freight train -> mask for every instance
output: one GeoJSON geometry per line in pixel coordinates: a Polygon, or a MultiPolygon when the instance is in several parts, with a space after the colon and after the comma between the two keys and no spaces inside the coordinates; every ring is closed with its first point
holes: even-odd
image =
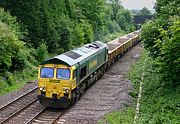
{"type": "Polygon", "coordinates": [[[75,103],[89,86],[98,80],[111,65],[113,63],[116,61],[135,45],[138,43],[138,37],[139,31],[136,31],[111,41],[107,43],[108,44],[98,41],[96,41],[91,43],[75,49],[54,57],[46,60],[41,63],[38,68],[38,98],[41,104],[46,107],[59,108],[66,108],[75,103]]]}

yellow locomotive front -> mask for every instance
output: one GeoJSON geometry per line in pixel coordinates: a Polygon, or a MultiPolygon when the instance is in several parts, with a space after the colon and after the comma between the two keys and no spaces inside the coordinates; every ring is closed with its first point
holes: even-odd
{"type": "Polygon", "coordinates": [[[75,69],[75,67],[69,67],[65,65],[59,64],[44,64],[39,66],[38,75],[38,98],[41,104],[44,106],[58,108],[66,108],[70,105],[71,99],[71,92],[75,87],[76,89],[76,80],[73,75],[73,73],[75,69]]]}

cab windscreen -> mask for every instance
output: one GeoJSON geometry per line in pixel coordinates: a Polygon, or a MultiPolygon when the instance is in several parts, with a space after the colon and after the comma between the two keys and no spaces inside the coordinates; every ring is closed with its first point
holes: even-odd
{"type": "Polygon", "coordinates": [[[50,68],[44,67],[42,68],[41,69],[41,73],[40,74],[41,78],[53,78],[54,76],[54,68],[50,68]]]}
{"type": "Polygon", "coordinates": [[[62,79],[69,79],[70,77],[70,70],[68,69],[62,68],[58,68],[57,71],[57,78],[62,79]]]}

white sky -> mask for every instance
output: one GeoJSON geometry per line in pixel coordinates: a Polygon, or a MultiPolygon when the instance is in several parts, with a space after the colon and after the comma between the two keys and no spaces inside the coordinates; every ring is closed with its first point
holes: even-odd
{"type": "Polygon", "coordinates": [[[141,8],[146,7],[150,10],[152,10],[155,2],[157,1],[155,0],[121,0],[122,4],[125,8],[132,9],[143,9],[141,8]]]}

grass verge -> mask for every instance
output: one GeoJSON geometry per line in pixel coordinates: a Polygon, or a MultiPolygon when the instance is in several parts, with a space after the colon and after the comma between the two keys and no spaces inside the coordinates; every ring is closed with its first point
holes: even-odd
{"type": "Polygon", "coordinates": [[[140,113],[139,118],[137,121],[138,124],[179,124],[180,120],[179,116],[180,114],[180,85],[175,86],[175,87],[169,82],[165,82],[163,78],[163,75],[157,62],[151,58],[146,55],[147,61],[146,63],[145,70],[144,74],[145,73],[142,96],[141,103],[140,113]]]}
{"type": "Polygon", "coordinates": [[[6,79],[0,76],[0,96],[8,93],[19,89],[23,87],[26,83],[27,81],[34,80],[37,78],[37,69],[34,67],[30,68],[27,68],[21,71],[17,72],[9,73],[9,77],[10,78],[6,79]]]}
{"type": "Polygon", "coordinates": [[[104,119],[102,119],[97,123],[102,124],[129,124],[133,123],[133,119],[135,114],[134,112],[135,110],[132,106],[131,108],[127,108],[127,109],[121,112],[114,112],[108,113],[102,118],[104,119]]]}

